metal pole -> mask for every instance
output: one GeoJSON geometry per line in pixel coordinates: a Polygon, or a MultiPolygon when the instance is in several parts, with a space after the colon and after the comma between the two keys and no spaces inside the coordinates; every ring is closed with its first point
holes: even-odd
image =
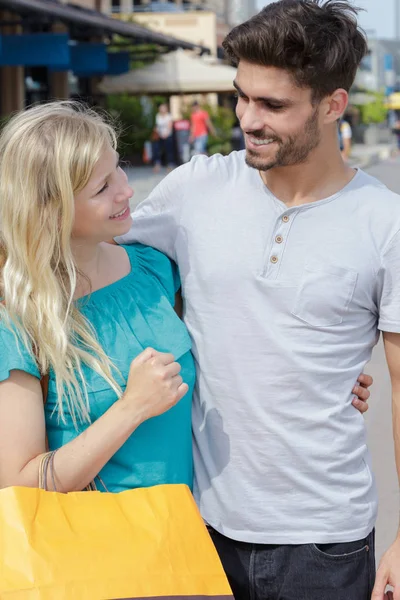
{"type": "Polygon", "coordinates": [[[395,28],[395,34],[396,40],[400,40],[400,0],[394,0],[395,4],[394,8],[395,28]]]}

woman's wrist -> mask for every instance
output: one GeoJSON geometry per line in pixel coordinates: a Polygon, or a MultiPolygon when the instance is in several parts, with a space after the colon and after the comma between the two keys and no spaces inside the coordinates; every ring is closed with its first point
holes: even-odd
{"type": "Polygon", "coordinates": [[[125,423],[132,429],[131,433],[146,420],[143,413],[143,409],[139,410],[135,404],[125,391],[123,394],[114,405],[115,409],[119,412],[124,423],[125,423]]]}

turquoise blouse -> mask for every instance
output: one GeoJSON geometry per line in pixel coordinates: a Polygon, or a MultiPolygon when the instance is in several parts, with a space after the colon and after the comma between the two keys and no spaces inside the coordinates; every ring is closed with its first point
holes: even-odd
{"type": "MultiPolygon", "coordinates": [[[[190,338],[185,326],[173,310],[175,292],[180,284],[176,269],[167,257],[152,248],[137,244],[124,247],[130,259],[131,271],[127,276],[105,287],[78,301],[80,309],[95,329],[100,343],[123,377],[119,382],[124,390],[131,361],[147,347],[151,346],[161,352],[171,352],[182,367],[181,374],[184,380],[189,386],[189,392],[177,405],[162,415],[148,420],[140,425],[100,472],[100,477],[109,491],[118,492],[134,488],[170,483],[184,483],[192,488],[192,471],[191,401],[195,377],[194,362],[190,351],[191,345],[190,338]]],[[[56,449],[69,442],[87,428],[88,424],[80,424],[76,429],[67,410],[65,423],[58,419],[56,409],[56,389],[53,375],[50,371],[48,396],[45,408],[46,425],[50,449],[56,449]]],[[[7,379],[11,369],[20,369],[39,378],[39,373],[33,358],[4,325],[0,322],[0,381],[7,379]]],[[[83,372],[88,388],[91,422],[95,421],[109,409],[116,400],[116,395],[103,378],[83,364],[83,372]]]]}

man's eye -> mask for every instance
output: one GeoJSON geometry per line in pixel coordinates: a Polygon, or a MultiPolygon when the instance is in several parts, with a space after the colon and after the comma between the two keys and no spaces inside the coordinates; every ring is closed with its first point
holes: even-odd
{"type": "Polygon", "coordinates": [[[267,102],[263,104],[266,105],[264,106],[270,110],[275,111],[280,111],[284,109],[284,106],[280,105],[274,105],[267,102]]]}
{"type": "Polygon", "coordinates": [[[97,192],[97,196],[98,195],[105,191],[108,187],[108,183],[106,182],[104,186],[97,192]]]}

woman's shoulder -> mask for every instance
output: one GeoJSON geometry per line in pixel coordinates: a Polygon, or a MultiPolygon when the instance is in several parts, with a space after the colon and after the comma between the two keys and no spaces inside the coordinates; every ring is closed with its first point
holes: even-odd
{"type": "Polygon", "coordinates": [[[127,253],[131,262],[132,272],[133,277],[139,282],[145,278],[151,277],[159,283],[164,289],[171,303],[174,304],[175,294],[180,287],[180,280],[177,265],[164,254],[154,248],[139,243],[135,243],[130,245],[124,245],[123,247],[127,253]]]}

